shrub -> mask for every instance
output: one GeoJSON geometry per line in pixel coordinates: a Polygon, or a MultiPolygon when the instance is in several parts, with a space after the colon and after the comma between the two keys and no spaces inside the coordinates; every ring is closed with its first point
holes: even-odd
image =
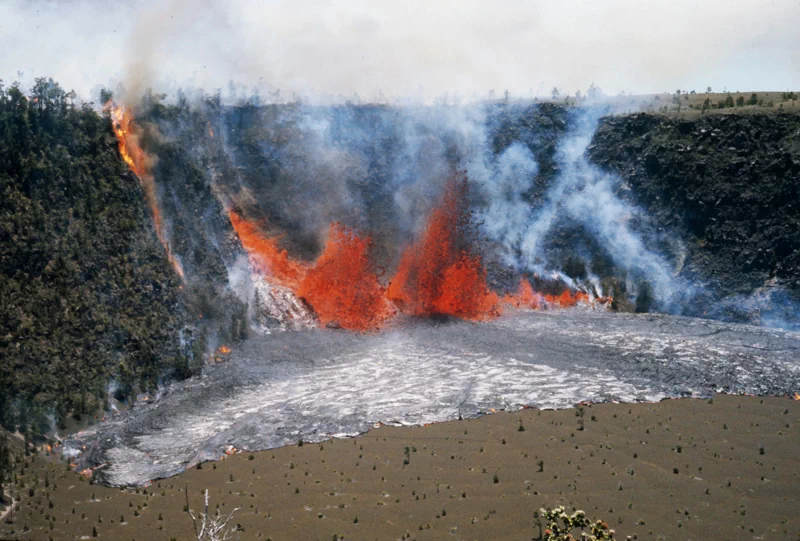
{"type": "Polygon", "coordinates": [[[567,514],[563,506],[552,509],[540,509],[535,516],[536,523],[540,529],[540,538],[546,541],[566,541],[570,540],[595,541],[613,540],[615,532],[603,521],[599,520],[592,522],[587,519],[585,513],[579,510],[571,515],[567,514]],[[573,530],[580,530],[580,533],[573,534],[573,530]],[[543,518],[545,522],[543,526],[542,522],[543,518]]]}

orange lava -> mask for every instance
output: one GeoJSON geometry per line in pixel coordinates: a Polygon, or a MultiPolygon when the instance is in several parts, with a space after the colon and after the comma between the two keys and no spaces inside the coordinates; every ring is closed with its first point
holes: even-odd
{"type": "MultiPolygon", "coordinates": [[[[508,295],[504,298],[504,302],[518,308],[527,308],[536,310],[550,307],[553,308],[566,308],[575,306],[578,304],[588,304],[592,303],[592,298],[588,293],[581,291],[572,292],[567,289],[558,295],[546,294],[539,293],[534,290],[529,280],[523,277],[520,281],[517,293],[508,295]]],[[[606,302],[605,298],[594,299],[602,303],[606,302]]]]}
{"type": "Polygon", "coordinates": [[[128,110],[109,101],[104,106],[110,113],[114,132],[117,138],[120,155],[139,180],[152,215],[155,230],[158,238],[165,250],[171,264],[183,281],[184,272],[180,263],[171,251],[164,229],[163,221],[157,198],[155,180],[150,171],[151,159],[140,146],[139,140],[138,129],[133,120],[132,116],[128,110]]]}
{"type": "Polygon", "coordinates": [[[287,251],[279,248],[278,243],[279,237],[266,237],[255,223],[246,220],[231,209],[228,216],[244,248],[248,253],[251,263],[256,271],[295,291],[306,275],[307,269],[304,264],[290,258],[287,251]]]}
{"type": "Polygon", "coordinates": [[[551,305],[563,308],[575,306],[580,302],[583,303],[588,303],[590,299],[588,294],[580,291],[572,292],[566,290],[559,295],[545,295],[544,297],[546,302],[551,305]]]}
{"type": "Polygon", "coordinates": [[[421,238],[405,250],[396,273],[388,288],[388,296],[403,312],[415,315],[449,315],[467,319],[481,319],[499,315],[499,297],[487,287],[485,270],[479,257],[469,253],[463,230],[469,219],[466,200],[467,192],[467,179],[462,173],[453,177],[448,183],[440,205],[432,213],[421,238]]]}
{"type": "Polygon", "coordinates": [[[535,292],[530,282],[525,278],[521,278],[517,293],[512,295],[510,294],[505,297],[505,302],[519,308],[528,308],[537,310],[543,308],[544,296],[539,293],[535,292]]]}
{"type": "MultiPolygon", "coordinates": [[[[471,320],[481,320],[497,316],[501,313],[501,298],[488,287],[485,269],[479,255],[471,252],[466,230],[470,219],[467,202],[467,178],[459,173],[448,182],[439,205],[431,214],[420,238],[404,250],[395,274],[387,287],[383,287],[370,257],[371,237],[363,237],[338,223],[331,224],[324,250],[313,265],[292,258],[278,243],[279,237],[267,236],[256,222],[248,220],[235,211],[229,209],[229,217],[255,270],[268,280],[287,287],[312,308],[323,326],[335,326],[350,330],[367,331],[379,329],[399,311],[416,316],[446,315],[471,320]]],[[[528,279],[523,278],[516,293],[504,296],[502,303],[532,309],[572,307],[579,303],[606,302],[608,299],[594,299],[587,292],[566,290],[558,295],[546,295],[535,291],[528,279]]]]}
{"type": "Polygon", "coordinates": [[[369,257],[371,238],[360,238],[351,230],[335,222],[331,227],[325,248],[313,267],[307,273],[297,292],[314,310],[322,325],[334,324],[349,330],[365,331],[380,328],[384,322],[394,315],[395,310],[385,296],[385,290],[379,281],[369,257]]]}

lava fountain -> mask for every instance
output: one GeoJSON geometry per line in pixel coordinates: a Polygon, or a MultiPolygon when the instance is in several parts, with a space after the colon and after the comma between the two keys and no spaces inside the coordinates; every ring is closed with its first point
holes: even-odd
{"type": "Polygon", "coordinates": [[[558,295],[536,293],[529,281],[523,277],[517,292],[502,298],[488,287],[486,273],[480,255],[474,252],[470,229],[471,217],[468,204],[468,181],[464,173],[457,173],[447,182],[439,203],[431,213],[419,238],[404,249],[396,272],[386,288],[380,281],[370,254],[372,243],[370,236],[363,236],[336,222],[331,225],[324,249],[315,262],[309,263],[295,259],[279,244],[281,236],[266,236],[259,222],[246,219],[238,210],[228,210],[230,221],[248,255],[253,270],[269,283],[287,288],[315,313],[321,325],[359,331],[377,330],[399,312],[415,316],[448,316],[469,320],[486,320],[500,315],[503,304],[529,309],[564,308],[591,302],[590,294],[566,290],[558,295]]]}
{"type": "Polygon", "coordinates": [[[328,239],[324,250],[313,267],[308,272],[296,293],[314,309],[322,325],[334,325],[353,330],[367,330],[376,329],[395,314],[395,309],[386,297],[384,287],[380,284],[369,255],[371,241],[369,237],[361,238],[353,231],[335,222],[330,228],[328,239]]]}
{"type": "Polygon", "coordinates": [[[497,316],[500,312],[498,295],[490,290],[486,282],[486,272],[478,255],[470,252],[470,244],[466,230],[470,220],[467,201],[467,177],[462,173],[457,173],[447,184],[440,203],[431,214],[421,237],[404,251],[396,273],[388,288],[389,299],[403,312],[418,316],[431,315],[445,315],[474,320],[497,316]]]}
{"type": "Polygon", "coordinates": [[[342,327],[349,330],[364,331],[377,329],[395,313],[394,308],[386,298],[384,288],[380,283],[370,258],[371,238],[360,237],[356,232],[337,223],[331,224],[324,250],[313,265],[291,258],[286,250],[279,248],[280,237],[266,237],[257,224],[246,219],[231,209],[228,216],[248,255],[253,269],[266,280],[287,287],[314,311],[322,325],[342,327]]]}

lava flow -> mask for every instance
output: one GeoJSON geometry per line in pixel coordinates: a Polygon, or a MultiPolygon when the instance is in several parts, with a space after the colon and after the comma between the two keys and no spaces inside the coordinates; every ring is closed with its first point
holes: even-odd
{"type": "Polygon", "coordinates": [[[544,307],[545,297],[534,290],[528,279],[522,277],[516,294],[508,294],[504,299],[505,303],[512,305],[518,308],[528,308],[537,310],[544,307]]]}
{"type": "Polygon", "coordinates": [[[245,250],[248,254],[251,264],[257,272],[282,285],[296,291],[306,274],[308,269],[304,264],[290,258],[287,251],[278,247],[279,237],[267,237],[262,234],[257,224],[246,220],[233,210],[228,210],[229,218],[245,250]]]}
{"type": "Polygon", "coordinates": [[[467,319],[482,319],[499,315],[499,296],[489,289],[486,280],[486,273],[479,256],[469,253],[469,244],[464,230],[469,221],[466,198],[467,194],[467,180],[465,175],[459,174],[448,182],[441,204],[432,212],[421,238],[406,249],[402,256],[398,269],[388,288],[389,299],[396,304],[401,311],[414,315],[447,315],[467,319]]]}
{"type": "Polygon", "coordinates": [[[468,231],[470,217],[467,201],[467,180],[464,174],[457,174],[448,182],[440,203],[433,211],[420,238],[405,249],[395,274],[386,288],[380,283],[370,256],[371,240],[337,223],[331,225],[326,245],[315,263],[306,263],[292,258],[279,244],[280,237],[265,235],[257,223],[246,219],[237,211],[229,210],[229,218],[249,257],[253,269],[268,281],[287,288],[313,310],[322,325],[360,331],[378,329],[399,311],[414,316],[450,316],[472,320],[481,320],[499,316],[502,303],[528,309],[565,308],[592,301],[588,293],[566,291],[558,295],[536,293],[528,279],[522,278],[517,293],[508,295],[502,299],[488,287],[485,269],[479,255],[472,252],[468,231]]]}
{"type": "Polygon", "coordinates": [[[335,223],[331,226],[325,249],[314,266],[308,272],[297,292],[315,311],[322,325],[334,325],[353,330],[364,330],[377,329],[396,312],[385,296],[385,291],[373,269],[369,256],[370,239],[357,236],[353,231],[335,223]]]}
{"type": "Polygon", "coordinates": [[[145,195],[146,200],[151,212],[157,237],[164,248],[171,264],[180,277],[184,280],[184,272],[180,263],[172,252],[167,240],[162,217],[157,198],[155,180],[150,171],[151,159],[140,146],[139,141],[138,130],[129,111],[109,101],[103,107],[110,112],[114,132],[118,141],[119,150],[123,159],[139,180],[145,195]]]}
{"type": "Polygon", "coordinates": [[[246,220],[231,209],[229,216],[232,224],[249,256],[253,268],[269,280],[287,287],[311,307],[323,325],[340,327],[351,330],[363,331],[377,329],[396,312],[386,298],[385,291],[372,267],[369,255],[370,239],[360,237],[353,231],[337,223],[331,225],[325,248],[315,264],[311,265],[293,259],[278,246],[279,237],[265,237],[256,224],[246,220]]]}

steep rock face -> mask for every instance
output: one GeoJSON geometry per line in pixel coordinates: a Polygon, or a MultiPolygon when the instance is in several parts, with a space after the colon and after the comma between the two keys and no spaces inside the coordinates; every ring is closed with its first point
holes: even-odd
{"type": "Polygon", "coordinates": [[[637,201],[660,226],[685,238],[688,250],[685,271],[719,291],[746,295],[766,286],[781,286],[800,294],[800,115],[758,113],[754,114],[713,114],[691,119],[642,114],[604,118],[589,150],[593,162],[621,176],[637,201]]]}

